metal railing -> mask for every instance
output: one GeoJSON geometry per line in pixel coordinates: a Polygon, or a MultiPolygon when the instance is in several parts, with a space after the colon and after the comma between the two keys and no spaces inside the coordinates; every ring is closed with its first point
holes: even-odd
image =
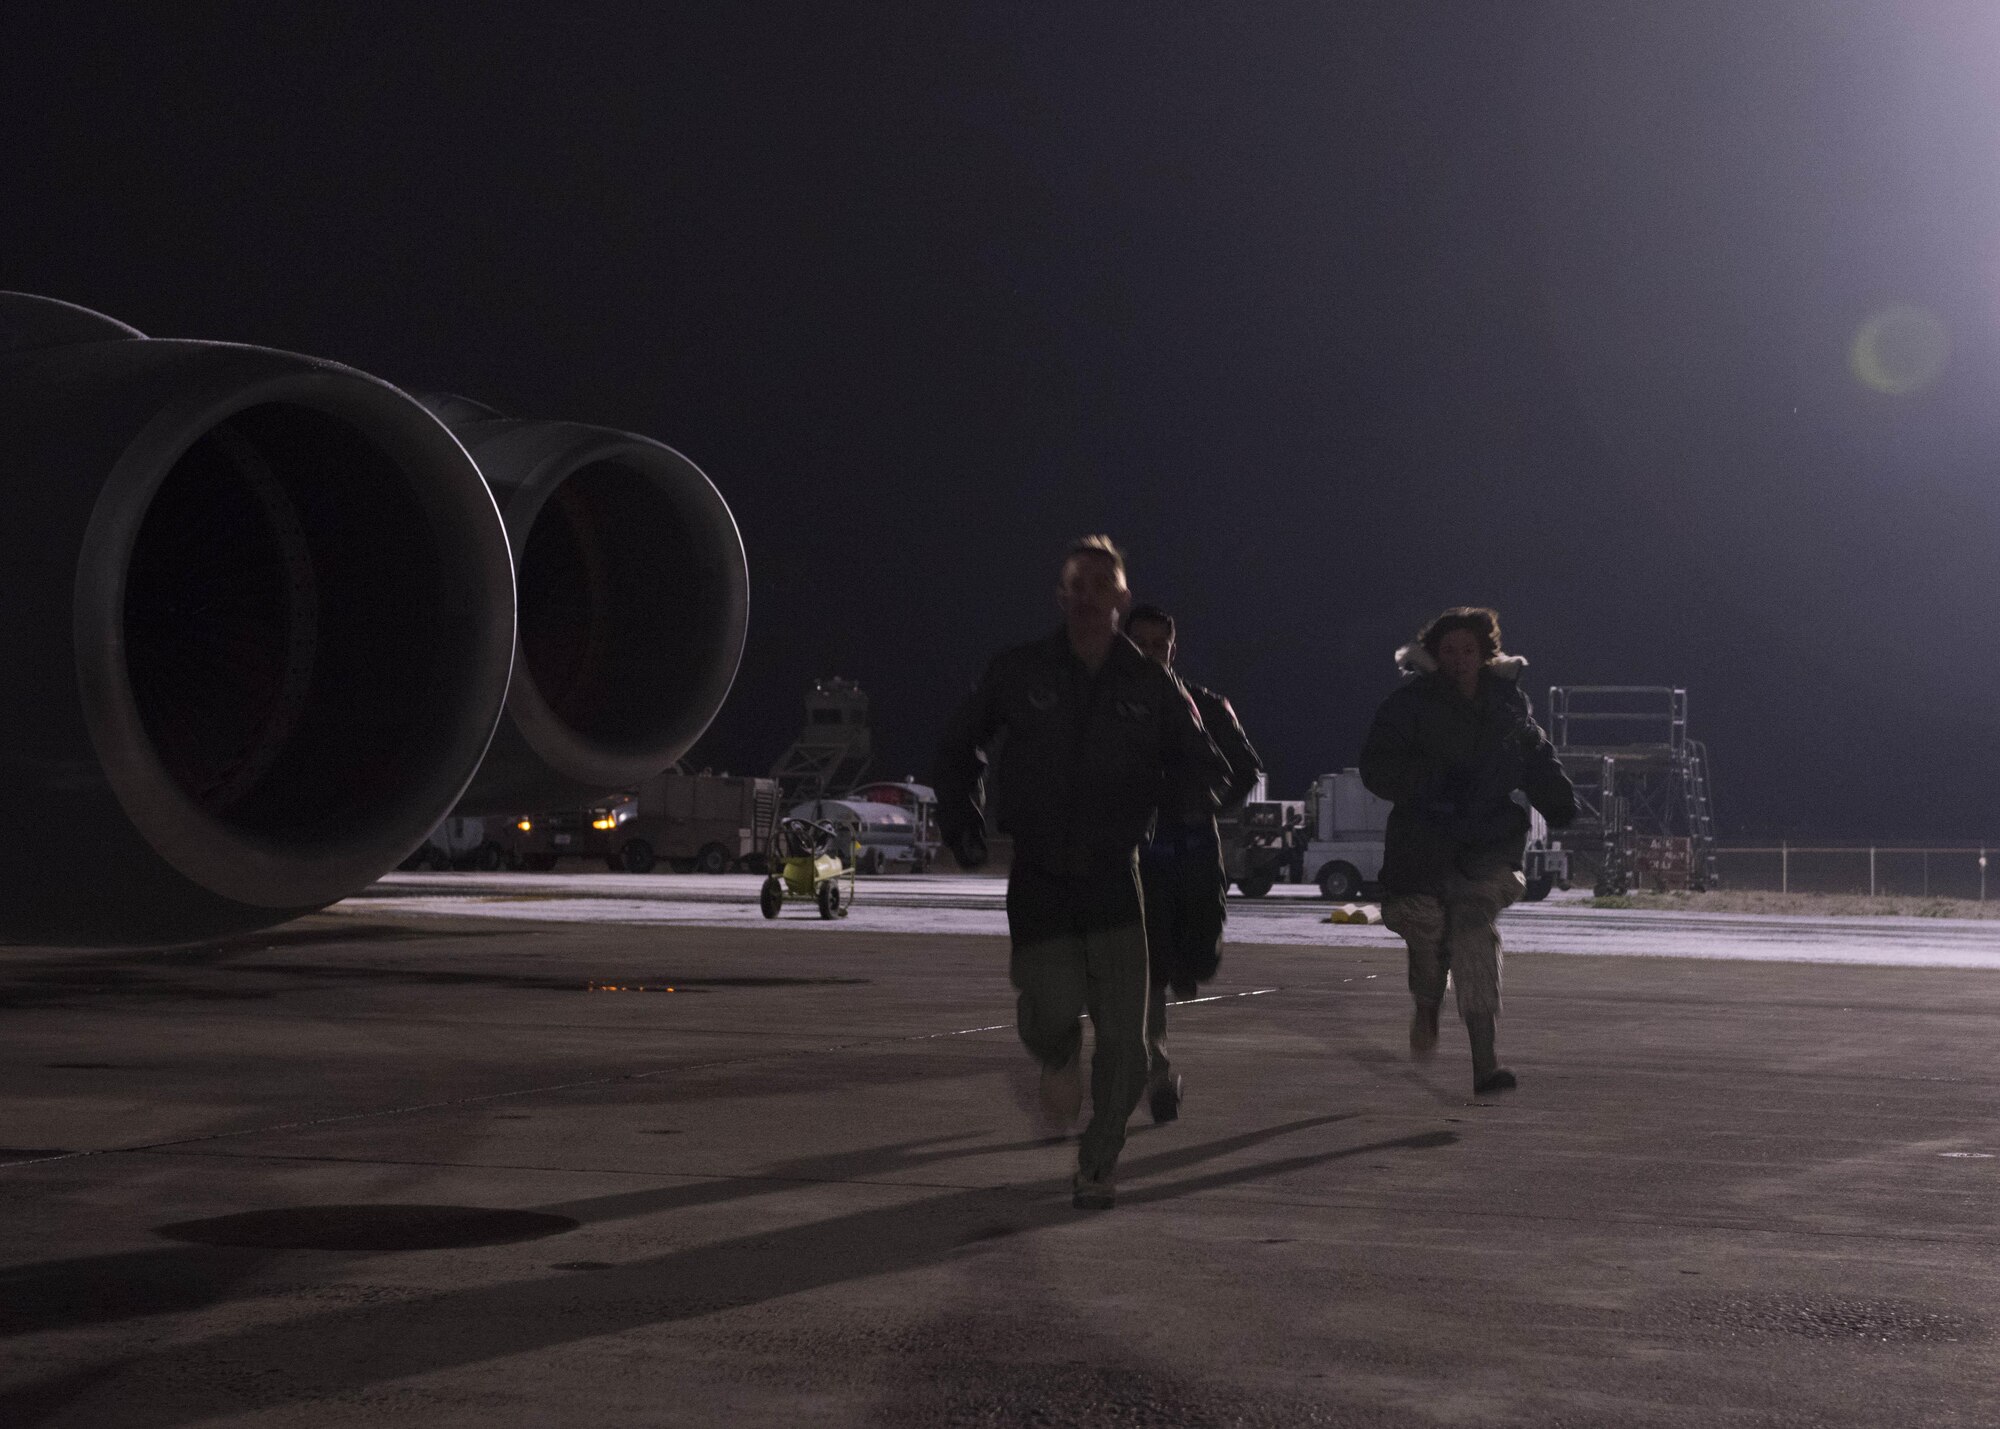
{"type": "Polygon", "coordinates": [[[1935,897],[1986,900],[1990,847],[1967,845],[1939,847],[1863,845],[1841,846],[1798,846],[1782,843],[1760,847],[1720,847],[1715,850],[1724,888],[1736,890],[1935,897]]]}

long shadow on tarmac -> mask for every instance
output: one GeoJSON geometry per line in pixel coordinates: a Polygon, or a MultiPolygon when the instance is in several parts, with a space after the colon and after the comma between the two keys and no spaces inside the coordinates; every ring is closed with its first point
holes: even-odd
{"type": "Polygon", "coordinates": [[[43,1262],[0,1270],[0,1338],[195,1309],[226,1300],[232,1288],[273,1259],[268,1251],[183,1246],[43,1262]]]}
{"type": "MultiPolygon", "coordinates": [[[[756,1304],[851,1281],[933,1266],[998,1237],[1076,1223],[1063,1180],[1014,1187],[969,1189],[753,1234],[593,1271],[448,1292],[396,1304],[342,1309],[48,1376],[0,1394],[0,1424],[42,1425],[87,1392],[117,1376],[147,1386],[144,1395],[120,1395],[107,1424],[157,1429],[256,1408],[351,1393],[379,1383],[756,1304]],[[266,1367],[265,1383],[199,1384],[178,1371],[211,1356],[221,1363],[266,1367]]],[[[855,1163],[877,1155],[876,1172],[1002,1149],[996,1147],[946,1149],[929,1142],[906,1142],[848,1156],[810,1159],[770,1171],[752,1192],[737,1181],[660,1188],[535,1208],[593,1223],[722,1202],[807,1181],[855,1178],[855,1163]],[[839,1178],[800,1172],[842,1166],[839,1178]]],[[[1232,1168],[1121,1193],[1124,1205],[1151,1203],[1389,1150],[1426,1150],[1453,1144],[1457,1134],[1439,1130],[1232,1168]]],[[[1120,1173],[1125,1181],[1177,1172],[1281,1138],[1352,1118],[1341,1112],[1127,1160],[1120,1173]]],[[[158,1251],[103,1259],[156,1273],[181,1262],[160,1260],[158,1251]]],[[[208,1277],[206,1304],[220,1298],[254,1263],[229,1275],[208,1277]]],[[[28,1267],[7,1276],[8,1298],[25,1285],[13,1277],[52,1267],[28,1267]]],[[[210,1257],[232,1253],[192,1248],[164,1254],[210,1257]]]]}
{"type": "MultiPolygon", "coordinates": [[[[588,978],[456,969],[417,969],[380,966],[241,961],[247,954],[336,942],[344,946],[362,942],[470,936],[464,929],[420,934],[397,928],[363,927],[352,929],[307,930],[269,941],[278,934],[163,952],[150,950],[96,957],[10,963],[0,981],[0,1011],[105,1005],[105,1001],[229,1001],[268,1000],[301,988],[358,984],[386,987],[478,987],[527,992],[584,993],[604,990],[588,978]]],[[[650,979],[688,991],[870,985],[872,979],[840,976],[706,976],[665,972],[650,979]]]]}
{"type": "Polygon", "coordinates": [[[221,984],[212,976],[197,982],[198,975],[232,975],[252,970],[234,962],[249,953],[318,945],[462,938],[487,932],[461,929],[415,930],[395,925],[360,924],[354,926],[287,928],[176,949],[138,949],[91,955],[69,952],[53,957],[37,956],[39,949],[12,950],[0,980],[0,1011],[60,1006],[101,1005],[101,999],[226,1001],[268,999],[276,993],[270,986],[234,987],[221,984]]]}
{"type": "MultiPolygon", "coordinates": [[[[0,1269],[0,1338],[198,1309],[223,1301],[237,1285],[286,1253],[205,1242],[193,1245],[57,1260],[0,1269]]],[[[953,1159],[1034,1149],[1038,1141],[951,1147],[964,1136],[928,1138],[778,1164],[749,1176],[705,1179],[537,1209],[588,1224],[709,1205],[786,1190],[798,1184],[869,1179],[953,1159]]],[[[351,1252],[341,1261],[344,1267],[367,1255],[393,1250],[351,1252]]],[[[315,1208],[295,1208],[303,1218],[315,1208]]]]}

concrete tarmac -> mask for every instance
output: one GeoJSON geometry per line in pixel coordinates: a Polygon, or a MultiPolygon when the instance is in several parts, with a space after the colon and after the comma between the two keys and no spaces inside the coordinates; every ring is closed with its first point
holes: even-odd
{"type": "MultiPolygon", "coordinates": [[[[2000,920],[1878,916],[1770,915],[1595,908],[1583,891],[1510,907],[1500,920],[1510,948],[1536,952],[1962,967],[2000,971],[2000,920]]],[[[494,873],[392,874],[339,908],[356,912],[418,912],[436,916],[484,916],[511,920],[741,928],[761,925],[756,878],[743,875],[643,875],[567,872],[547,874],[494,873]]],[[[848,927],[882,932],[1005,933],[1003,879],[933,874],[922,876],[886,875],[861,879],[848,927]]],[[[1282,886],[1263,899],[1229,899],[1229,941],[1250,944],[1401,948],[1396,935],[1379,925],[1328,925],[1329,904],[1311,887],[1282,886]]]]}
{"type": "Polygon", "coordinates": [[[1401,958],[1385,946],[1230,946],[1212,1000],[1173,1010],[1171,1047],[1189,1092],[1177,1124],[1134,1123],[1113,1212],[1070,1209],[1072,1146],[1038,1142],[1022,1107],[1032,1075],[1013,1035],[1002,938],[872,931],[806,919],[738,929],[433,918],[363,908],[208,948],[163,954],[74,955],[10,949],[0,961],[0,1426],[945,1425],[1804,1426],[2000,1424],[1995,1029],[2000,978],[1990,971],[1521,953],[1510,957],[1502,1045],[1522,1088],[1475,1101],[1462,1031],[1450,1026],[1434,1063],[1409,1062],[1401,958]]]}

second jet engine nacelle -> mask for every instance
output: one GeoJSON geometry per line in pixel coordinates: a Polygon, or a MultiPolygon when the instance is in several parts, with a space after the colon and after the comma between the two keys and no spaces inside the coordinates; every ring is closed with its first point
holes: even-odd
{"type": "Polygon", "coordinates": [[[426,399],[470,452],[499,501],[515,560],[519,639],[504,719],[460,809],[467,814],[532,812],[571,807],[650,778],[684,754],[714,717],[733,683],[747,629],[748,579],[744,547],[729,508],[704,474],[681,453],[643,436],[575,423],[510,419],[460,397],[426,399]]]}
{"type": "Polygon", "coordinates": [[[507,685],[515,637],[511,557],[492,496],[460,444],[425,408],[387,384],[331,362],[252,346],[150,339],[106,317],[45,298],[0,294],[0,543],[0,788],[11,833],[0,872],[0,941],[109,946],[187,942],[277,923],[355,892],[405,856],[457,801],[488,745],[507,685]]]}

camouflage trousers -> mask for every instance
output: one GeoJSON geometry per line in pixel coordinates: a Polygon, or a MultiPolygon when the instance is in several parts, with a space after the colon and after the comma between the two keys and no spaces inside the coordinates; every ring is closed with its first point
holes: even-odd
{"type": "Polygon", "coordinates": [[[1383,924],[1404,938],[1408,952],[1408,984],[1413,997],[1421,1006],[1436,1006],[1443,998],[1448,972],[1461,1018],[1494,1017],[1501,1011],[1502,947],[1496,924],[1497,914],[1520,898],[1526,883],[1520,870],[1502,867],[1470,876],[1451,870],[1435,893],[1393,895],[1383,900],[1383,924]]]}

